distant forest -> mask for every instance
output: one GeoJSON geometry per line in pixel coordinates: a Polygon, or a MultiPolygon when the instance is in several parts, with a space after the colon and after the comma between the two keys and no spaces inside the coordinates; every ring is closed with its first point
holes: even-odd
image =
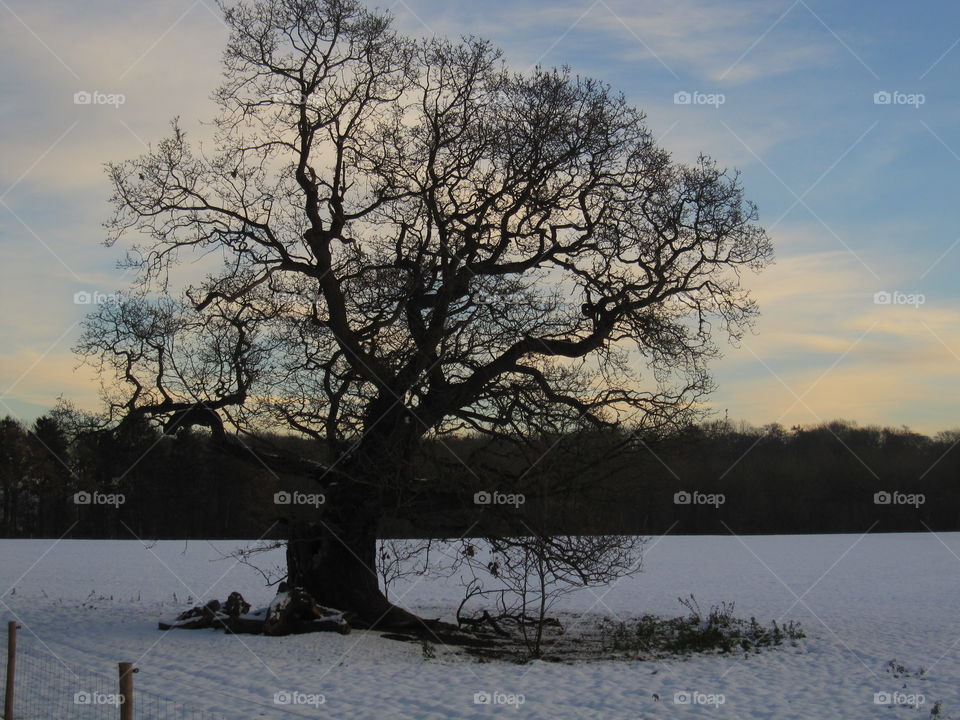
{"type": "MultiPolygon", "coordinates": [[[[427,476],[422,493],[413,493],[380,528],[383,537],[448,537],[486,533],[523,533],[523,527],[539,527],[561,534],[767,534],[960,530],[960,429],[929,436],[901,428],[860,427],[846,420],[808,427],[756,426],[721,421],[689,426],[665,433],[570,431],[506,446],[475,437],[453,436],[427,443],[420,467],[427,476]],[[475,492],[523,493],[524,504],[495,508],[475,503],[475,492]]],[[[219,450],[201,430],[166,437],[148,425],[127,425],[122,432],[87,432],[72,411],[59,409],[28,426],[9,416],[0,422],[0,535],[9,537],[142,538],[283,538],[289,512],[322,512],[322,507],[282,505],[273,501],[279,491],[321,493],[322,485],[304,478],[283,477],[219,450]]],[[[269,434],[244,440],[250,447],[310,455],[322,463],[325,454],[317,441],[269,434]]]]}

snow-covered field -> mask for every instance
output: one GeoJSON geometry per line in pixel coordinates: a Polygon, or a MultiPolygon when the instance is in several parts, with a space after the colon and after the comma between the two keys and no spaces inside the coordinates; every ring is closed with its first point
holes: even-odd
{"type": "MultiPolygon", "coordinates": [[[[960,718],[960,534],[917,534],[733,537],[667,537],[650,541],[641,574],[610,587],[579,592],[564,599],[564,609],[623,619],[649,612],[674,616],[683,614],[676,597],[695,593],[702,606],[734,600],[737,616],[801,621],[808,637],[799,644],[748,656],[704,656],[664,661],[611,661],[574,664],[481,662],[441,652],[426,660],[420,645],[391,641],[361,630],[345,636],[329,633],[290,637],[228,636],[216,630],[159,632],[156,622],[185,609],[187,600],[223,599],[237,589],[254,605],[266,604],[273,594],[254,570],[219,557],[238,545],[230,542],[160,542],[147,548],[135,541],[0,540],[0,617],[21,622],[21,653],[114,677],[118,661],[134,661],[139,668],[137,688],[231,718],[387,718],[426,720],[460,718],[777,718],[927,718],[936,701],[942,701],[941,717],[960,718]],[[898,692],[924,702],[919,707],[875,701],[875,694],[898,692]],[[277,692],[295,693],[314,704],[278,705],[273,701],[277,692]],[[523,704],[476,704],[475,693],[501,693],[494,698],[523,704]],[[893,659],[908,671],[896,679],[887,666],[893,659]]],[[[392,589],[391,599],[427,615],[452,619],[460,584],[455,579],[414,581],[392,589]]]]}

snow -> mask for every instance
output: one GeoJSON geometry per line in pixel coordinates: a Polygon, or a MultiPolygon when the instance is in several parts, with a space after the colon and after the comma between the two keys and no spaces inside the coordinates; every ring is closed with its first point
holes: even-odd
{"type": "Polygon", "coordinates": [[[270,616],[281,612],[286,608],[290,601],[290,596],[289,592],[278,592],[271,601],[267,609],[267,615],[270,616]]]}
{"type": "MultiPolygon", "coordinates": [[[[737,616],[763,621],[800,620],[808,637],[796,647],[787,646],[750,656],[699,656],[658,661],[608,661],[573,664],[482,662],[440,650],[428,660],[419,644],[396,642],[362,631],[281,637],[231,636],[217,630],[158,631],[157,621],[237,589],[254,608],[269,604],[274,594],[255,570],[220,557],[242,543],[101,541],[0,540],[0,619],[20,621],[20,654],[115,677],[118,660],[137,663],[136,688],[230,718],[384,718],[436,720],[454,718],[778,718],[928,718],[935,701],[943,701],[942,717],[960,718],[960,616],[956,611],[960,587],[960,533],[654,538],[646,549],[643,573],[610,586],[572,593],[561,600],[564,612],[626,620],[646,612],[675,616],[685,612],[676,599],[694,593],[702,607],[733,600],[737,616]],[[919,707],[875,702],[875,693],[895,693],[895,700],[925,700],[919,707]],[[906,668],[895,677],[888,665],[892,660],[906,668]]],[[[460,595],[458,580],[417,579],[391,588],[391,599],[426,616],[451,619],[460,595]]],[[[281,552],[259,559],[264,566],[282,562],[281,552]]]]}

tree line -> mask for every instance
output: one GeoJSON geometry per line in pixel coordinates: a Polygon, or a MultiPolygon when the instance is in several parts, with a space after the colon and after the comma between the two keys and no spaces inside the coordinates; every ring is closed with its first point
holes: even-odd
{"type": "MultiPolygon", "coordinates": [[[[410,492],[382,522],[378,533],[384,537],[457,537],[464,534],[525,534],[525,528],[554,533],[597,534],[810,533],[960,530],[960,429],[927,435],[904,428],[861,427],[848,420],[788,428],[775,424],[760,427],[724,421],[688,425],[667,433],[583,430],[514,441],[462,435],[426,442],[419,465],[431,480],[422,500],[410,492]]],[[[222,453],[203,430],[186,430],[167,436],[144,420],[107,431],[64,404],[28,425],[10,416],[0,420],[0,533],[4,537],[151,538],[287,538],[289,520],[323,514],[321,483],[268,469],[222,453]]],[[[251,454],[280,447],[323,463],[328,455],[317,441],[267,433],[247,439],[251,454]]]]}

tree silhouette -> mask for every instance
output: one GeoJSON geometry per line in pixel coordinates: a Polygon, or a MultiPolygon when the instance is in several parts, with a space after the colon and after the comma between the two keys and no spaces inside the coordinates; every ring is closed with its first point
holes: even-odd
{"type": "Polygon", "coordinates": [[[293,521],[288,556],[290,582],[305,586],[322,604],[353,610],[367,625],[400,626],[413,617],[389,604],[378,587],[374,564],[377,527],[386,512],[411,494],[442,490],[416,473],[422,441],[453,432],[512,437],[629,422],[647,428],[687,421],[712,387],[705,363],[716,353],[716,329],[738,338],[756,310],[739,279],[743,268],[761,269],[771,258],[771,245],[737,179],[703,156],[693,166],[678,164],[654,142],[643,115],[603,83],[552,69],[512,73],[492,46],[481,39],[412,41],[392,30],[390,19],[349,0],[261,0],[225,10],[230,32],[213,147],[195,147],[175,120],[170,136],[136,160],[109,165],[115,212],[108,223],[109,243],[137,234],[127,258],[139,274],[130,292],[88,317],[79,349],[117,380],[106,387],[114,418],[153,418],[169,431],[197,424],[210,426],[214,440],[256,462],[316,476],[327,499],[319,519],[293,521]],[[237,445],[237,433],[279,425],[323,443],[330,461],[322,465],[276,454],[247,453],[237,445]],[[188,260],[213,255],[223,263],[201,281],[190,281],[188,260]]]}

